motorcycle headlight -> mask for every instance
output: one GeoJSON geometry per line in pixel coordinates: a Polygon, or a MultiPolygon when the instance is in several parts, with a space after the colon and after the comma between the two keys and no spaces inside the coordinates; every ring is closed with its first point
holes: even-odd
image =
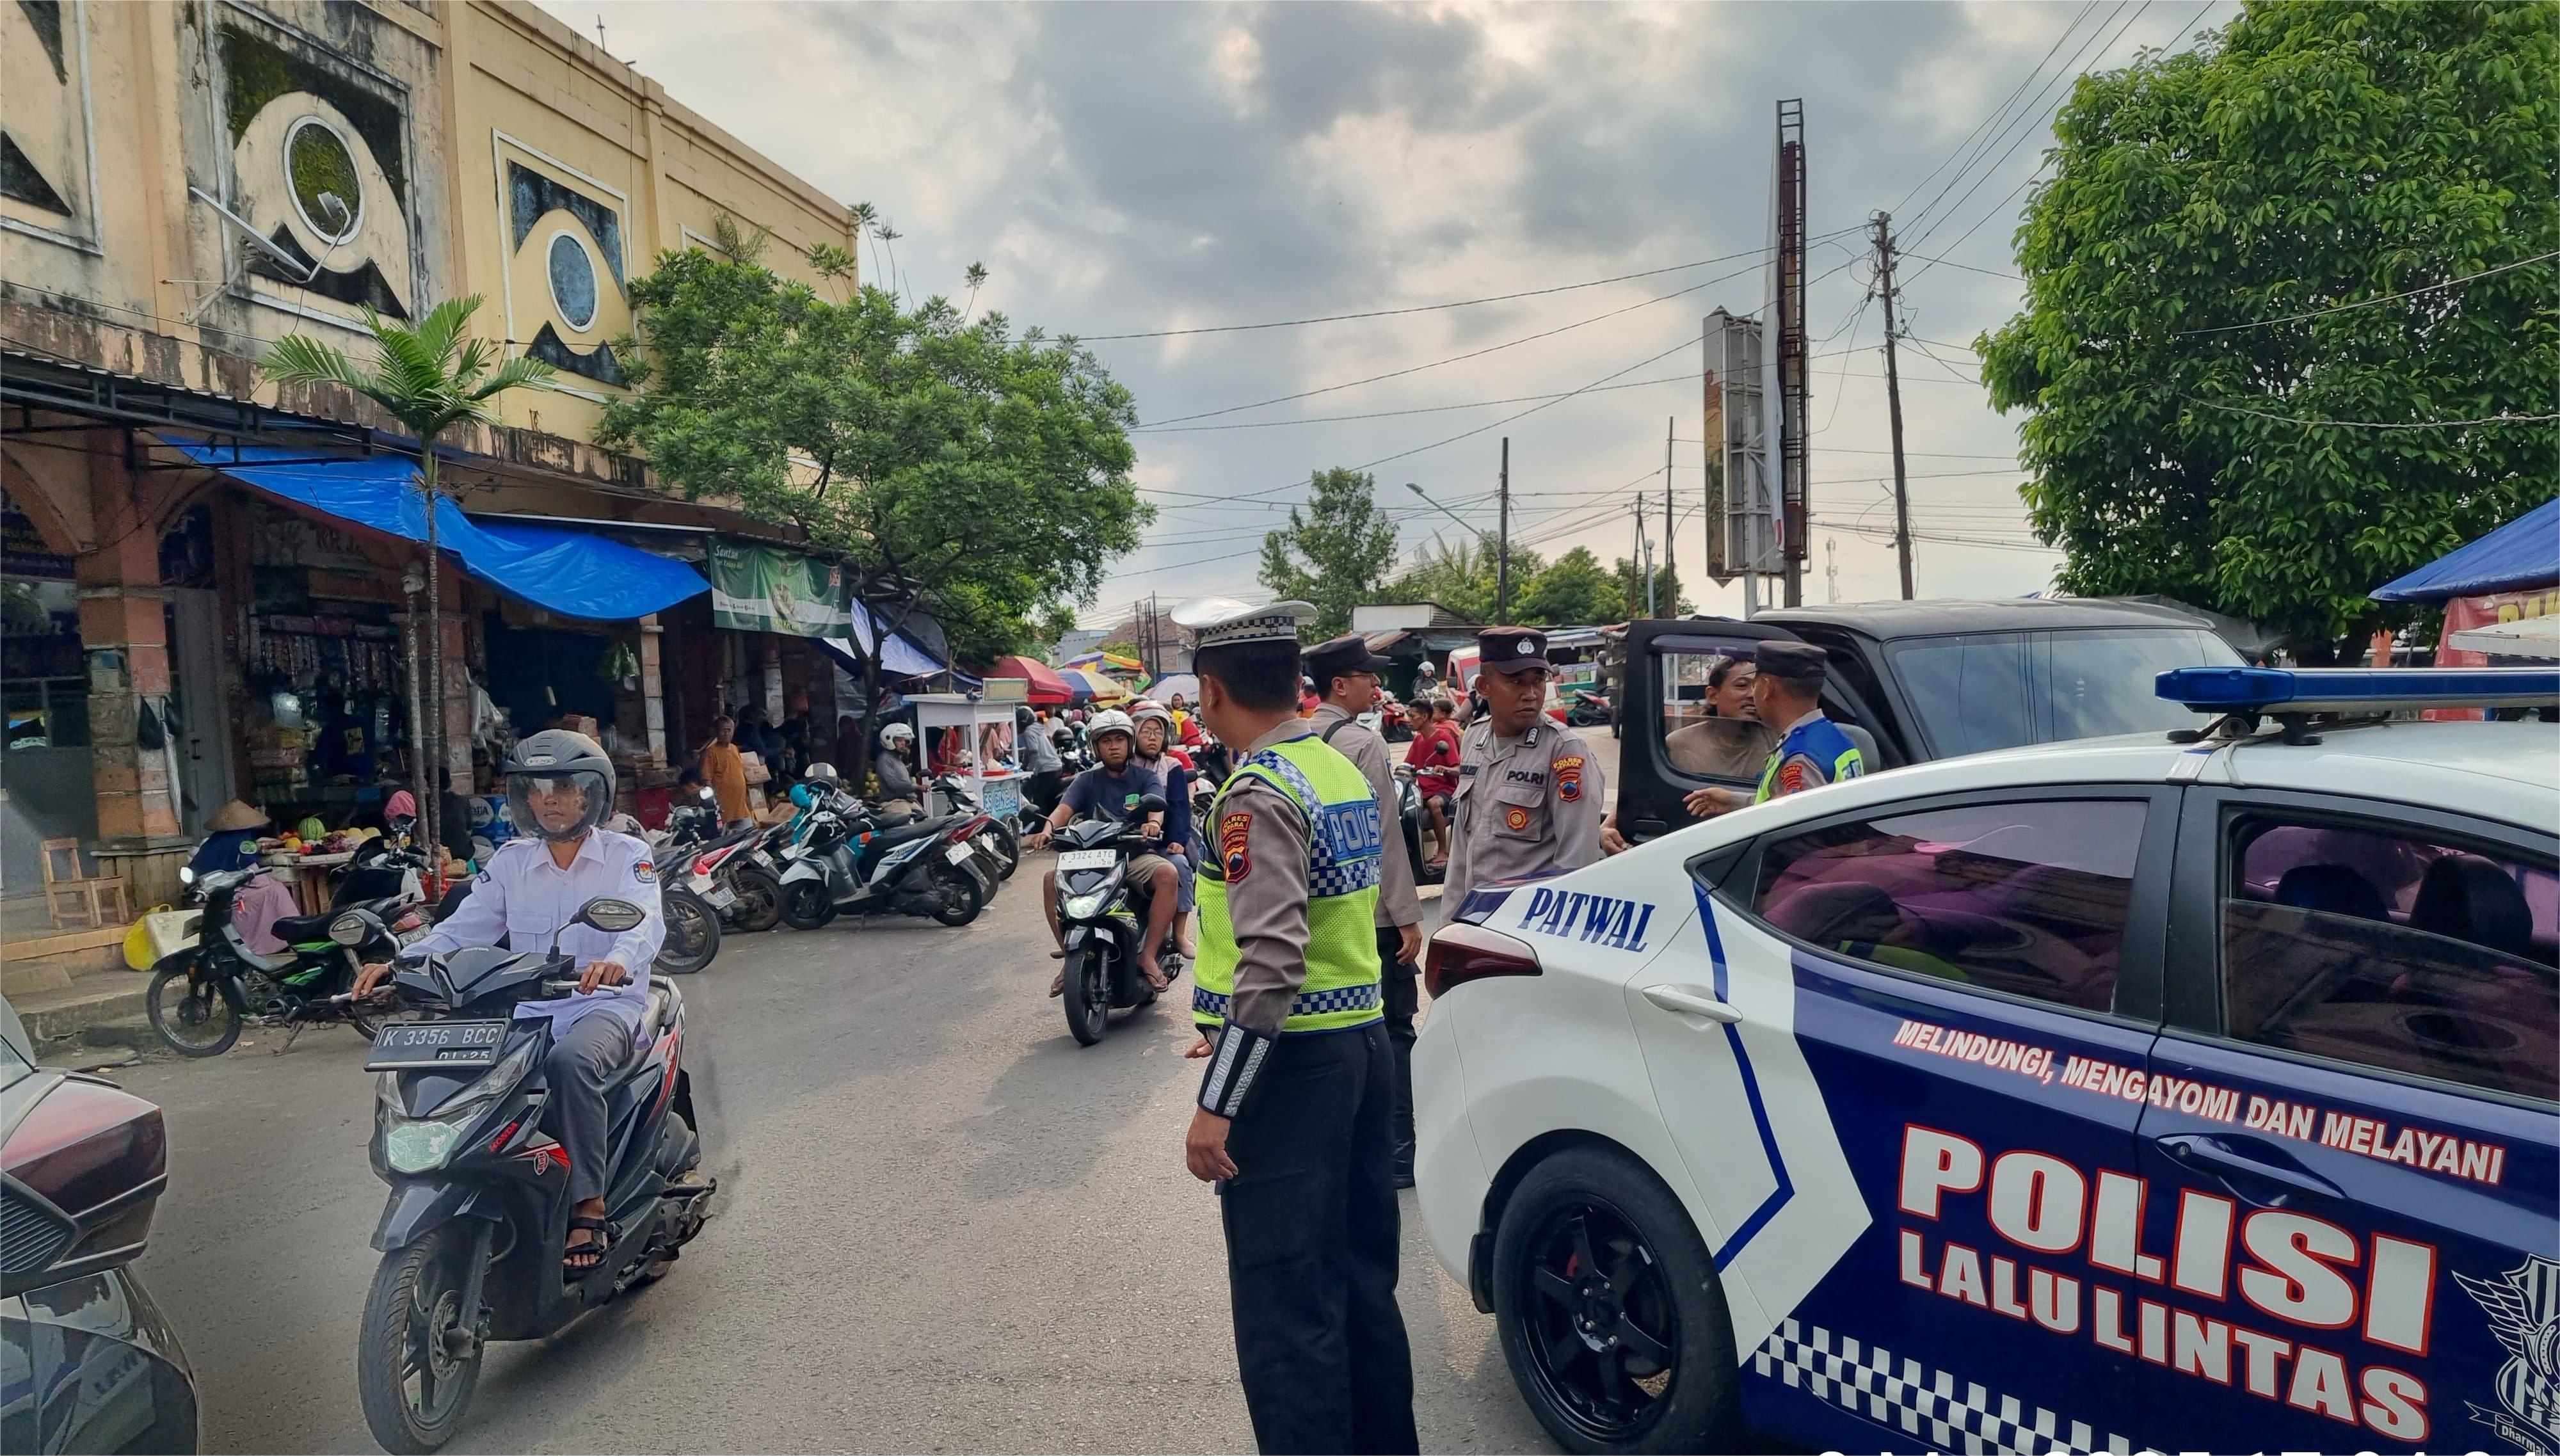
{"type": "Polygon", "coordinates": [[[1080,919],[1090,918],[1099,913],[1107,901],[1107,890],[1097,890],[1081,895],[1070,895],[1063,898],[1063,908],[1068,917],[1080,919]]]}
{"type": "Polygon", "coordinates": [[[443,1165],[459,1143],[465,1130],[520,1082],[530,1066],[538,1042],[528,1038],[480,1076],[420,1118],[405,1114],[397,1072],[382,1072],[377,1096],[384,1124],[383,1147],[385,1159],[394,1171],[408,1174],[431,1171],[443,1165]]]}

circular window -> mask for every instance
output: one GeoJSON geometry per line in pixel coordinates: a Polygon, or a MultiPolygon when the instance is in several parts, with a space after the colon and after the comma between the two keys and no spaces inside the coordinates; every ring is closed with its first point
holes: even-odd
{"type": "Polygon", "coordinates": [[[303,224],[318,237],[333,244],[354,238],[361,224],[364,197],[359,171],[348,143],[329,123],[314,115],[298,119],[288,131],[285,153],[290,191],[303,224]]]}
{"type": "Polygon", "coordinates": [[[552,298],[562,320],[574,331],[585,331],[594,323],[597,306],[597,281],[593,262],[586,248],[571,235],[564,232],[555,235],[548,249],[548,271],[552,298]]]}

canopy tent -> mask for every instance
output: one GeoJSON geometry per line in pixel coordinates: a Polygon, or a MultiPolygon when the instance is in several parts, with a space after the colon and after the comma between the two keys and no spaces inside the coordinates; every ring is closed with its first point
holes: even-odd
{"type": "Polygon", "coordinates": [[[1169,675],[1153,684],[1147,693],[1151,698],[1170,705],[1172,697],[1180,695],[1190,704],[1197,705],[1200,695],[1199,681],[1196,675],[1189,673],[1178,673],[1169,675]]]}
{"type": "Polygon", "coordinates": [[[1092,702],[1106,705],[1125,701],[1131,695],[1124,686],[1100,672],[1090,668],[1064,667],[1058,670],[1059,677],[1071,685],[1080,681],[1086,689],[1092,702]]]}
{"type": "MultiPolygon", "coordinates": [[[[469,518],[449,499],[435,501],[437,545],[472,575],[548,611],[588,620],[630,620],[663,610],[711,588],[693,566],[585,532],[545,525],[469,518]]],[[[317,461],[291,450],[260,447],[214,446],[182,437],[162,437],[197,463],[273,497],[371,531],[421,543],[426,540],[426,516],[415,462],[401,455],[381,455],[317,461]]]]}
{"type": "Polygon", "coordinates": [[[2446,640],[2453,649],[2492,656],[2520,657],[2545,660],[2560,659],[2560,616],[2547,615],[2500,622],[2451,632],[2446,640]]]}
{"type": "Polygon", "coordinates": [[[1028,701],[1035,706],[1066,706],[1076,701],[1074,692],[1055,670],[1031,658],[1017,655],[1000,658],[987,672],[990,677],[1016,678],[1026,680],[1029,685],[1028,701]]]}
{"type": "Polygon", "coordinates": [[[2372,598],[2388,601],[2438,601],[2560,584],[2560,496],[2532,511],[2430,564],[2371,591],[2372,598]]]}

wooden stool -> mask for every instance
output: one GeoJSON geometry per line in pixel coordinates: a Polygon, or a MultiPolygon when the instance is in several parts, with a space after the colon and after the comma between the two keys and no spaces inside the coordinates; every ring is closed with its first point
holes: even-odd
{"type": "Polygon", "coordinates": [[[123,877],[89,877],[82,874],[79,839],[67,837],[41,841],[43,872],[48,912],[55,928],[101,928],[126,921],[131,916],[123,877]]]}

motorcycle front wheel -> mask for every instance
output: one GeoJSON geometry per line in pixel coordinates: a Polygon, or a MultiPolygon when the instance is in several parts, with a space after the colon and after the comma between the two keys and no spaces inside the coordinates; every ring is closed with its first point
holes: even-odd
{"type": "Polygon", "coordinates": [[[964,870],[944,863],[931,871],[930,886],[937,901],[931,915],[941,924],[956,927],[966,925],[976,918],[983,906],[983,898],[978,881],[964,870]]]}
{"type": "Polygon", "coordinates": [[[789,883],[780,887],[778,900],[780,921],[798,930],[813,930],[823,927],[836,917],[837,908],[823,879],[789,883]]]}
{"type": "Polygon", "coordinates": [[[1110,1002],[1111,969],[1109,955],[1089,944],[1069,954],[1065,961],[1062,998],[1069,1031],[1079,1046],[1090,1047],[1102,1040],[1107,1030],[1110,1002]]]}
{"type": "Polygon", "coordinates": [[[759,866],[748,864],[735,869],[731,877],[731,887],[738,899],[729,912],[736,930],[747,933],[768,931],[780,920],[780,887],[777,879],[759,866]]]}
{"type": "Polygon", "coordinates": [[[1019,867],[1021,859],[1021,848],[1018,835],[1013,827],[999,819],[992,822],[991,828],[996,840],[996,860],[999,872],[999,880],[1010,880],[1019,867]]]}
{"type": "Polygon", "coordinates": [[[662,892],[662,911],[666,928],[665,941],[653,967],[672,975],[691,975],[706,969],[718,955],[721,935],[719,917],[710,905],[690,890],[670,889],[662,892]]]}
{"type": "Polygon", "coordinates": [[[466,1227],[448,1222],[410,1245],[385,1254],[368,1297],[361,1326],[358,1375],[361,1403],[373,1436],[386,1451],[417,1456],[436,1451],[453,1437],[479,1375],[483,1348],[476,1338],[477,1311],[461,1311],[460,1296],[473,1243],[466,1227]]]}
{"type": "Polygon", "coordinates": [[[146,992],[148,1021],[164,1044],[183,1055],[193,1057],[217,1056],[235,1045],[242,1029],[242,1017],[214,982],[194,980],[183,959],[156,970],[146,992]]]}

